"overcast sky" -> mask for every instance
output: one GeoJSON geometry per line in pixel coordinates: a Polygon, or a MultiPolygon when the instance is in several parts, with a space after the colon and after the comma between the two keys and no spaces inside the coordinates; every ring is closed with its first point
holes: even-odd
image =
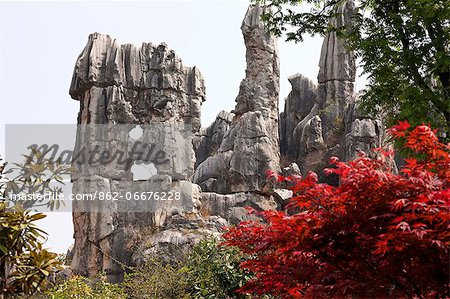
{"type": "MultiPolygon", "coordinates": [[[[194,1],[86,2],[0,2],[0,91],[1,109],[0,152],[4,154],[4,124],[75,124],[79,103],[70,98],[68,91],[75,61],[87,42],[88,35],[93,32],[106,33],[118,39],[120,43],[164,42],[177,53],[185,65],[198,67],[205,78],[206,90],[206,101],[202,108],[202,125],[209,125],[220,110],[232,110],[245,69],[245,49],[240,27],[249,2],[244,1],[194,1]]],[[[281,107],[291,88],[286,77],[298,72],[316,80],[322,38],[308,38],[303,44],[279,42],[279,50],[281,69],[281,107]]],[[[64,252],[72,242],[71,213],[52,213],[41,225],[50,234],[47,246],[58,252],[64,252]]]]}

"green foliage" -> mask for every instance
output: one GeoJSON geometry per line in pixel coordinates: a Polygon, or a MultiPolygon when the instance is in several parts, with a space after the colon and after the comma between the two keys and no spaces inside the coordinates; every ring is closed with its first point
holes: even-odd
{"type": "Polygon", "coordinates": [[[110,298],[119,299],[123,299],[127,298],[122,288],[117,285],[106,282],[105,276],[101,276],[98,278],[91,280],[78,276],[74,276],[67,281],[55,287],[46,294],[46,298],[51,299],[112,299],[110,298]]]}
{"type": "MultiPolygon", "coordinates": [[[[16,168],[5,171],[6,162],[0,166],[0,298],[19,295],[31,295],[44,289],[48,286],[48,277],[61,268],[61,262],[58,258],[58,255],[43,248],[45,232],[37,227],[35,222],[46,217],[43,213],[33,213],[32,207],[43,203],[39,201],[24,201],[13,205],[7,200],[11,194],[24,194],[52,192],[56,187],[50,187],[50,182],[55,181],[62,183],[62,175],[69,173],[71,169],[45,158],[39,151],[33,151],[30,156],[25,156],[26,160],[23,164],[15,164],[16,168]],[[8,173],[15,176],[11,179],[3,176],[8,173]]],[[[45,203],[51,210],[60,206],[54,201],[45,203]]]]}
{"type": "Polygon", "coordinates": [[[191,251],[184,256],[179,256],[177,260],[168,261],[156,254],[134,272],[126,275],[125,280],[122,286],[125,290],[129,298],[147,298],[151,299],[178,298],[243,298],[242,295],[238,295],[234,291],[240,287],[249,279],[250,275],[241,270],[239,265],[243,257],[236,248],[221,247],[214,239],[204,240],[195,245],[191,251]]]}
{"type": "Polygon", "coordinates": [[[48,251],[42,248],[43,237],[45,232],[38,228],[34,222],[45,217],[45,215],[40,213],[34,213],[29,210],[25,209],[19,205],[15,205],[12,209],[8,209],[5,202],[0,202],[0,294],[5,297],[9,295],[25,294],[29,295],[41,290],[47,285],[47,278],[57,270],[60,269],[60,263],[57,259],[57,254],[48,251]]]}
{"type": "Polygon", "coordinates": [[[194,247],[187,260],[187,266],[190,271],[188,277],[188,284],[191,289],[190,294],[195,298],[235,298],[239,297],[233,292],[244,285],[244,283],[252,276],[248,272],[244,272],[239,266],[244,257],[236,247],[223,247],[217,244],[216,240],[203,240],[194,247]]]}
{"type": "Polygon", "coordinates": [[[373,113],[382,110],[392,121],[396,119],[407,119],[414,125],[428,122],[441,129],[449,135],[450,116],[450,5],[447,0],[411,0],[395,1],[381,0],[377,1],[369,0],[356,1],[356,9],[353,15],[354,26],[350,28],[342,27],[338,28],[331,26],[331,20],[339,14],[334,10],[335,5],[342,5],[346,1],[336,0],[329,1],[311,0],[252,0],[256,2],[261,2],[270,7],[262,17],[271,32],[279,36],[286,32],[287,40],[302,41],[305,34],[323,34],[333,31],[346,40],[350,50],[354,50],[356,55],[361,58],[361,65],[369,80],[368,87],[363,96],[363,105],[366,110],[373,113]],[[302,3],[308,3],[314,6],[308,13],[292,7],[302,3]]]}
{"type": "Polygon", "coordinates": [[[138,268],[132,273],[126,275],[122,286],[130,298],[156,299],[159,298],[190,298],[187,292],[187,269],[183,266],[181,262],[166,263],[161,257],[153,256],[144,264],[138,268]]]}

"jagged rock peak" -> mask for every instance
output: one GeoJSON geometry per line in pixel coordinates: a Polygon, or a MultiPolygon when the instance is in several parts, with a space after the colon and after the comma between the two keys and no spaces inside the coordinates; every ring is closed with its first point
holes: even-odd
{"type": "Polygon", "coordinates": [[[240,85],[239,93],[236,99],[235,115],[229,129],[225,134],[221,144],[216,153],[209,157],[197,167],[194,177],[194,182],[198,183],[204,191],[223,193],[260,191],[266,182],[265,171],[271,169],[276,171],[280,170],[279,163],[278,109],[279,91],[279,62],[275,37],[265,31],[261,16],[265,8],[255,5],[250,5],[245,16],[241,27],[246,48],[246,60],[247,64],[246,75],[240,85]]]}
{"type": "Polygon", "coordinates": [[[291,85],[292,89],[285,101],[285,112],[289,114],[295,114],[296,120],[300,120],[306,116],[309,112],[313,106],[316,101],[317,93],[317,86],[315,82],[308,78],[300,74],[296,74],[289,77],[288,79],[291,85]]]}
{"type": "MultiPolygon", "coordinates": [[[[369,153],[372,148],[382,146],[383,140],[383,125],[380,119],[370,117],[360,111],[358,99],[354,92],[354,84],[356,71],[355,56],[346,46],[346,41],[342,39],[334,32],[329,32],[324,37],[319,64],[318,85],[300,75],[296,75],[290,78],[292,90],[286,101],[285,112],[281,114],[281,132],[282,140],[281,147],[282,153],[286,155],[288,162],[296,162],[303,174],[310,170],[317,172],[321,180],[334,184],[338,183],[337,178],[324,175],[322,171],[327,165],[330,157],[336,156],[343,160],[349,160],[355,157],[359,150],[369,153]]],[[[338,1],[335,7],[336,17],[331,21],[334,27],[352,30],[355,7],[353,0],[338,1]]]]}
{"type": "Polygon", "coordinates": [[[116,39],[104,34],[94,33],[89,35],[87,44],[76,61],[70,88],[70,94],[72,98],[80,101],[82,106],[79,117],[79,123],[144,123],[165,121],[171,118],[192,125],[196,132],[200,127],[200,106],[205,99],[205,91],[204,80],[198,68],[184,66],[180,58],[166,44],[154,45],[150,43],[143,43],[139,46],[131,44],[119,44],[116,39]]]}
{"type": "Polygon", "coordinates": [[[196,156],[196,167],[204,161],[210,156],[216,153],[221,144],[226,133],[229,129],[231,123],[234,116],[234,114],[223,110],[216,116],[216,118],[210,126],[206,127],[202,127],[198,133],[194,138],[194,145],[196,156]]]}
{"type": "MultiPolygon", "coordinates": [[[[344,130],[344,123],[345,113],[354,97],[354,86],[356,70],[355,57],[354,52],[348,49],[346,41],[338,36],[336,32],[330,32],[325,35],[319,64],[320,68],[318,75],[318,106],[319,116],[322,122],[323,138],[327,148],[330,149],[329,154],[341,157],[341,147],[344,130]]],[[[353,15],[355,8],[353,0],[338,2],[335,6],[336,15],[332,21],[333,26],[337,28],[345,28],[349,31],[353,25],[353,15]]]]}
{"type": "MultiPolygon", "coordinates": [[[[87,163],[75,166],[72,176],[74,194],[86,194],[99,191],[112,194],[119,191],[168,190],[185,194],[182,206],[174,206],[176,200],[155,209],[144,206],[113,204],[100,205],[102,210],[97,213],[85,208],[82,202],[73,202],[74,234],[75,242],[73,252],[72,269],[74,274],[95,275],[100,271],[105,271],[110,281],[119,281],[123,276],[123,264],[132,265],[136,244],[144,243],[144,232],[156,230],[167,225],[175,214],[185,222],[187,215],[198,213],[200,187],[193,185],[190,181],[194,171],[195,159],[193,147],[193,137],[200,127],[200,110],[205,94],[203,79],[197,68],[183,66],[180,58],[164,44],[155,46],[150,43],[144,43],[140,46],[128,44],[121,45],[109,36],[96,33],[90,35],[86,46],[76,61],[70,92],[73,98],[80,101],[79,124],[108,124],[106,131],[104,126],[78,126],[75,153],[80,150],[121,153],[132,163],[128,166],[113,159],[104,165],[87,163]],[[163,151],[166,163],[154,164],[156,172],[146,179],[136,177],[132,166],[142,162],[151,162],[149,155],[139,157],[133,153],[135,149],[142,152],[153,144],[163,151]],[[128,134],[138,123],[143,135],[135,139],[128,134]],[[117,129],[114,124],[125,124],[117,129]]],[[[171,231],[169,239],[179,242],[180,231],[171,231]]],[[[154,242],[165,242],[166,238],[159,238],[152,235],[154,242]]]]}
{"type": "Polygon", "coordinates": [[[281,154],[289,156],[287,157],[293,161],[295,161],[298,155],[299,145],[293,136],[295,128],[300,121],[307,116],[316,102],[317,92],[317,85],[310,79],[300,74],[296,74],[289,77],[288,79],[292,87],[292,89],[285,101],[284,112],[282,113],[280,118],[281,122],[280,130],[281,142],[281,154]]]}
{"type": "Polygon", "coordinates": [[[205,91],[203,79],[197,67],[185,67],[179,57],[164,42],[157,46],[150,43],[143,43],[139,46],[131,44],[119,44],[117,40],[105,34],[95,33],[89,35],[87,45],[77,59],[70,88],[70,94],[75,99],[87,89],[92,86],[103,87],[112,85],[121,86],[132,89],[171,89],[178,90],[187,94],[205,97],[205,91]]]}
{"type": "Polygon", "coordinates": [[[236,106],[234,111],[237,115],[241,115],[246,112],[264,109],[270,112],[272,117],[278,116],[279,75],[279,63],[276,38],[265,30],[264,25],[261,19],[261,15],[265,8],[257,5],[250,5],[244,18],[241,28],[244,38],[246,49],[246,60],[247,66],[245,79],[241,82],[239,94],[236,99],[236,106]]]}
{"type": "MultiPolygon", "coordinates": [[[[338,37],[334,31],[325,36],[321,51],[321,54],[319,64],[318,83],[324,83],[332,80],[347,81],[355,82],[356,69],[354,53],[348,50],[346,42],[338,37]]],[[[336,4],[335,11],[337,12],[337,16],[332,21],[332,25],[336,28],[342,28],[346,27],[346,30],[350,30],[353,23],[353,15],[355,11],[355,4],[352,0],[351,0],[336,4]]]]}

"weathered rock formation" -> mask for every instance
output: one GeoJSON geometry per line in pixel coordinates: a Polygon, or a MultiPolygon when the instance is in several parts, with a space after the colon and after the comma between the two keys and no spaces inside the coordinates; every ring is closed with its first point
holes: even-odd
{"type": "Polygon", "coordinates": [[[289,81],[292,87],[292,90],[286,99],[285,102],[284,112],[281,113],[280,118],[281,154],[287,156],[288,160],[293,161],[297,160],[299,153],[299,143],[293,138],[296,125],[307,116],[316,102],[317,94],[317,85],[311,80],[300,74],[296,74],[288,78],[289,81]]]}
{"type": "MultiPolygon", "coordinates": [[[[278,105],[279,81],[279,66],[275,38],[265,32],[260,17],[263,9],[258,6],[250,6],[241,25],[247,49],[247,65],[246,78],[242,81],[234,113],[221,112],[210,127],[200,129],[200,107],[205,98],[203,79],[196,68],[185,67],[175,53],[164,44],[157,46],[147,43],[139,47],[132,45],[120,45],[116,40],[101,34],[91,34],[87,45],[77,60],[70,90],[71,97],[80,101],[76,150],[83,148],[92,153],[98,145],[102,149],[132,153],[136,142],[153,142],[164,149],[168,163],[154,165],[158,173],[146,179],[135,182],[132,170],[114,161],[105,165],[75,164],[76,170],[72,176],[74,193],[146,191],[163,186],[170,190],[180,191],[191,202],[183,202],[183,206],[168,205],[155,207],[149,211],[145,205],[125,203],[106,203],[96,210],[84,203],[74,203],[74,244],[72,266],[74,273],[90,276],[104,270],[111,281],[120,280],[125,265],[140,263],[146,255],[157,250],[170,251],[171,246],[192,244],[208,235],[218,233],[220,227],[250,218],[244,207],[250,205],[260,210],[276,208],[286,197],[285,192],[260,194],[266,181],[265,171],[269,169],[279,170],[278,105]],[[200,187],[190,182],[194,173],[195,157],[198,165],[194,180],[200,183],[204,191],[234,194],[224,195],[202,191],[200,187]],[[139,137],[129,134],[139,126],[142,131],[139,137]],[[116,124],[124,124],[118,130],[116,124]]],[[[142,156],[132,158],[133,162],[149,163],[153,160],[142,156]]],[[[138,149],[143,150],[145,146],[139,145],[138,149]]]]}
{"type": "MultiPolygon", "coordinates": [[[[353,52],[349,51],[346,47],[345,41],[339,38],[335,32],[331,32],[326,35],[322,46],[321,55],[319,63],[318,86],[318,114],[322,121],[323,137],[327,148],[337,154],[339,154],[342,134],[344,127],[344,120],[346,111],[354,95],[354,84],[356,71],[355,56],[353,52]]],[[[334,27],[339,28],[346,28],[346,30],[351,30],[353,16],[355,8],[353,1],[347,1],[336,6],[337,16],[332,22],[334,27]]]]}
{"type": "MultiPolygon", "coordinates": [[[[205,98],[204,82],[197,68],[184,66],[179,58],[164,44],[121,45],[109,36],[100,34],[90,34],[87,45],[77,60],[70,90],[71,97],[80,101],[76,149],[85,148],[89,154],[99,145],[102,149],[127,153],[145,149],[144,143],[152,143],[164,151],[163,163],[153,163],[157,173],[137,182],[130,168],[114,161],[103,165],[75,164],[76,170],[72,177],[75,193],[146,191],[163,188],[182,193],[181,206],[174,203],[149,207],[145,204],[116,202],[104,203],[99,210],[89,210],[92,206],[82,203],[74,202],[74,239],[72,267],[75,274],[94,275],[104,270],[112,281],[120,280],[125,265],[138,264],[154,251],[171,252],[171,246],[190,245],[210,234],[219,234],[221,227],[254,217],[247,214],[246,205],[261,210],[281,208],[292,194],[289,190],[279,189],[266,179],[266,170],[272,170],[287,175],[297,175],[312,170],[321,173],[331,155],[347,160],[353,158],[359,150],[367,151],[381,145],[383,128],[380,120],[365,115],[358,107],[358,97],[354,96],[355,58],[335,33],[326,34],[322,48],[318,84],[299,74],[289,77],[293,89],[286,100],[284,112],[280,115],[278,109],[279,85],[279,66],[276,39],[266,32],[260,17],[265,8],[252,4],[246,13],[241,27],[246,47],[247,74],[241,83],[234,110],[230,113],[222,111],[208,128],[200,128],[200,107],[205,98]],[[284,157],[283,169],[280,165],[280,150],[284,157]],[[131,134],[139,126],[142,134],[131,134]],[[116,130],[116,124],[124,124],[116,130]]],[[[353,1],[349,0],[336,6],[340,16],[333,22],[336,27],[350,27],[354,6],[353,1]]],[[[149,156],[136,155],[131,157],[131,162],[148,164],[155,161],[149,156]]]]}
{"type": "Polygon", "coordinates": [[[348,107],[345,118],[345,135],[343,147],[344,149],[343,158],[346,162],[355,158],[359,152],[362,151],[370,155],[371,149],[379,147],[385,144],[384,125],[380,117],[372,117],[362,111],[359,106],[360,97],[357,95],[348,107]]]}
{"type": "MultiPolygon", "coordinates": [[[[354,84],[356,72],[355,55],[347,49],[344,41],[338,37],[334,31],[326,35],[323,42],[319,64],[318,87],[312,81],[300,75],[296,75],[290,78],[292,91],[286,100],[284,113],[280,115],[281,123],[282,153],[287,156],[288,161],[295,161],[303,174],[310,170],[317,172],[324,178],[322,172],[333,155],[345,160],[353,158],[359,150],[369,152],[371,148],[380,146],[382,141],[382,125],[380,121],[362,114],[357,105],[358,100],[354,93],[354,84]]],[[[333,21],[333,26],[351,31],[352,17],[355,7],[354,3],[350,0],[336,5],[337,16],[333,21]]],[[[329,183],[334,181],[326,179],[329,183]]]]}
{"type": "MultiPolygon", "coordinates": [[[[205,97],[203,78],[197,68],[185,67],[178,56],[164,44],[156,46],[145,42],[140,47],[128,44],[121,45],[109,36],[95,33],[90,35],[86,46],[76,62],[70,92],[72,97],[80,102],[76,151],[84,148],[90,153],[97,144],[102,151],[133,153],[135,143],[139,145],[153,143],[164,151],[167,163],[155,164],[158,173],[145,182],[134,180],[130,168],[115,161],[96,165],[89,163],[79,165],[75,163],[76,171],[72,176],[74,193],[117,192],[125,197],[127,192],[160,190],[164,186],[171,190],[186,193],[186,197],[193,200],[189,208],[195,209],[199,196],[198,188],[189,182],[194,170],[195,158],[192,144],[193,136],[200,128],[200,107],[205,97]],[[143,125],[142,136],[132,141],[129,132],[137,124],[143,125]]],[[[172,214],[189,213],[171,205],[155,207],[147,210],[151,206],[116,202],[106,203],[96,209],[83,203],[74,202],[73,208],[74,236],[75,240],[72,265],[73,272],[84,275],[92,275],[104,270],[111,280],[118,280],[123,272],[122,264],[131,264],[133,251],[142,243],[146,232],[158,230],[172,214]]],[[[150,162],[150,157],[132,157],[132,161],[150,162]]]]}
{"type": "Polygon", "coordinates": [[[203,162],[209,157],[215,154],[219,148],[223,140],[225,135],[229,129],[233,118],[235,114],[224,111],[221,111],[217,116],[215,120],[211,125],[206,128],[201,128],[199,133],[195,136],[194,140],[194,144],[196,155],[196,167],[203,162]]]}
{"type": "Polygon", "coordinates": [[[265,173],[268,169],[279,170],[279,160],[278,111],[279,81],[279,63],[276,43],[276,39],[266,32],[260,17],[264,8],[252,5],[248,10],[245,16],[241,27],[246,47],[246,56],[247,66],[245,79],[241,83],[239,93],[236,99],[236,106],[234,110],[234,116],[229,129],[224,135],[221,145],[215,153],[198,165],[194,177],[194,182],[200,185],[203,191],[207,191],[220,193],[260,191],[266,182],[265,173]]]}

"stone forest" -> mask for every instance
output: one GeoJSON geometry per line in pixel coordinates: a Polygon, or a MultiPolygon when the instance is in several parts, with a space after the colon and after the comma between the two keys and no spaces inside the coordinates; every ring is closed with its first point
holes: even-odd
{"type": "MultiPolygon", "coordinates": [[[[99,214],[74,212],[75,243],[73,253],[72,267],[75,272],[84,275],[94,275],[103,270],[111,277],[119,278],[123,270],[116,260],[126,264],[136,264],[146,250],[157,248],[162,251],[167,244],[192,244],[207,234],[217,233],[222,226],[239,223],[248,217],[245,207],[251,206],[259,210],[275,209],[290,197],[290,191],[281,189],[272,191],[265,189],[267,170],[300,175],[310,170],[321,171],[333,155],[349,161],[360,150],[368,152],[371,148],[380,147],[384,139],[381,120],[368,117],[358,110],[358,98],[354,91],[356,67],[354,58],[335,34],[331,33],[324,38],[319,65],[318,84],[300,74],[289,77],[293,89],[286,100],[284,112],[279,113],[279,61],[276,38],[267,33],[260,18],[263,7],[250,6],[244,18],[241,28],[245,43],[247,68],[237,96],[235,109],[231,112],[221,111],[210,127],[200,128],[201,104],[207,99],[201,71],[195,67],[184,66],[181,59],[165,44],[120,45],[111,36],[95,33],[89,36],[88,43],[77,60],[70,89],[71,96],[80,102],[79,123],[162,123],[169,127],[181,123],[191,123],[194,134],[191,160],[183,161],[183,173],[171,179],[174,185],[189,180],[197,204],[193,210],[181,215],[171,215],[169,211],[158,211],[154,214],[133,213],[121,214],[114,211],[99,214]],[[154,228],[154,233],[145,236],[148,227],[154,228]],[[282,166],[280,157],[286,157],[282,166]],[[150,244],[153,248],[144,248],[150,244]]],[[[349,2],[340,8],[344,14],[336,23],[344,25],[349,21],[354,5],[349,2]]],[[[95,178],[111,188],[118,175],[109,171],[95,178]]]]}
{"type": "MultiPolygon", "coordinates": [[[[93,32],[75,63],[70,89],[70,97],[79,102],[78,125],[156,125],[163,135],[146,130],[140,140],[155,136],[167,154],[168,164],[155,166],[158,174],[147,179],[149,184],[162,184],[190,195],[193,203],[185,210],[168,205],[153,211],[123,211],[116,205],[110,204],[101,212],[86,211],[80,202],[73,205],[74,245],[67,253],[64,269],[60,269],[53,275],[64,283],[48,297],[43,290],[25,293],[41,294],[46,298],[446,298],[450,297],[448,254],[450,239],[449,151],[442,138],[424,124],[414,129],[405,121],[391,126],[383,113],[370,113],[361,108],[361,94],[355,92],[356,56],[339,32],[329,31],[323,37],[317,80],[298,73],[287,78],[292,86],[280,112],[280,70],[276,36],[266,28],[263,17],[268,7],[251,3],[242,21],[241,30],[246,49],[246,69],[232,111],[218,111],[215,120],[207,127],[201,127],[202,103],[209,100],[201,70],[195,66],[186,66],[170,45],[144,42],[140,45],[120,44],[113,36],[93,32]],[[217,240],[214,248],[225,246],[237,247],[241,252],[238,259],[225,265],[228,255],[211,255],[184,268],[171,264],[170,256],[190,252],[211,238],[217,240]],[[151,264],[147,279],[130,274],[155,256],[162,256],[163,274],[169,286],[167,293],[149,291],[135,292],[148,282],[161,264],[151,264]],[[70,277],[76,277],[95,293],[99,283],[104,287],[118,286],[106,295],[68,294],[70,277]],[[218,265],[216,273],[210,274],[200,287],[199,278],[187,281],[185,288],[196,290],[184,293],[178,290],[190,269],[218,265]],[[405,158],[386,150],[402,138],[407,139],[398,143],[419,154],[413,158],[405,158]],[[221,291],[208,289],[218,281],[231,281],[231,270],[245,277],[228,287],[223,282],[221,291]],[[413,272],[425,265],[424,272],[413,272]]],[[[99,190],[110,192],[137,186],[130,171],[112,164],[88,170],[76,166],[71,175],[74,194],[99,190]]],[[[334,1],[332,25],[337,28],[352,28],[357,4],[352,0],[334,1]]],[[[79,126],[76,147],[86,141],[79,126]]],[[[4,268],[10,270],[11,264],[2,261],[4,268]]]]}

